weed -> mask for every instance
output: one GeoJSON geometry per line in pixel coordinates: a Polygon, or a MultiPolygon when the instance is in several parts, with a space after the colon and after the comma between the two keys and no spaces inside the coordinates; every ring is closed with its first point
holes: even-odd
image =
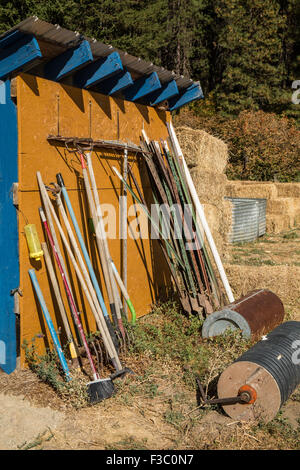
{"type": "Polygon", "coordinates": [[[28,443],[26,441],[22,444],[18,446],[17,445],[18,449],[23,451],[32,449],[32,448],[40,446],[43,442],[47,442],[51,440],[54,436],[50,428],[49,429],[39,434],[38,435],[34,440],[28,443]]]}
{"type": "Polygon", "coordinates": [[[299,236],[297,232],[295,231],[293,231],[283,234],[282,238],[290,240],[291,239],[295,239],[299,238],[299,236]]]}
{"type": "Polygon", "coordinates": [[[184,417],[182,413],[178,411],[177,411],[170,410],[166,412],[164,416],[166,422],[175,426],[176,427],[178,427],[184,419],[184,417]]]}
{"type": "Polygon", "coordinates": [[[38,355],[35,342],[38,335],[32,339],[31,346],[25,339],[22,346],[25,351],[25,355],[26,361],[30,368],[36,373],[40,380],[48,384],[57,392],[59,396],[70,402],[71,405],[76,408],[80,408],[88,405],[88,396],[86,388],[86,379],[78,372],[73,373],[72,378],[68,383],[62,379],[63,373],[62,369],[55,351],[47,350],[44,355],[38,355]]]}
{"type": "Polygon", "coordinates": [[[147,446],[146,445],[147,441],[147,437],[141,440],[137,440],[131,436],[124,439],[113,444],[110,444],[105,446],[105,450],[147,450],[147,446]]]}

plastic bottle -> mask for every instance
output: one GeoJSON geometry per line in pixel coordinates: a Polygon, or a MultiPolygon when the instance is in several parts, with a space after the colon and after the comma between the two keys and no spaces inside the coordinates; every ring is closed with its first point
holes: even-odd
{"type": "Polygon", "coordinates": [[[29,224],[24,227],[24,229],[26,238],[29,250],[30,256],[30,258],[33,258],[39,261],[43,255],[43,253],[37,232],[36,227],[34,224],[29,224]]]}

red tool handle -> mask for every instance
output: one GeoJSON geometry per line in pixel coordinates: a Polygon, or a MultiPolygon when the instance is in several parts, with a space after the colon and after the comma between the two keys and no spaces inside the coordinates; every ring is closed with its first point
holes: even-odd
{"type": "Polygon", "coordinates": [[[76,306],[71,292],[68,283],[62,266],[58,256],[52,236],[44,213],[42,208],[39,209],[41,218],[47,234],[50,243],[62,277],[64,284],[70,303],[75,322],[78,329],[88,358],[92,369],[93,373],[95,379],[101,379],[95,367],[88,345],[81,322],[78,315],[76,306]]]}

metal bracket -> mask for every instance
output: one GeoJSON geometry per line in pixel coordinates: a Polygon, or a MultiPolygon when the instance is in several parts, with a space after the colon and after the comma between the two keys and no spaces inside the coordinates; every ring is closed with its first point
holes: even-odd
{"type": "Polygon", "coordinates": [[[207,405],[216,404],[224,405],[243,404],[249,404],[252,400],[252,395],[247,391],[243,391],[236,396],[234,397],[230,397],[214,399],[208,399],[205,395],[205,393],[201,383],[198,377],[196,377],[196,380],[199,390],[203,404],[207,405]]]}

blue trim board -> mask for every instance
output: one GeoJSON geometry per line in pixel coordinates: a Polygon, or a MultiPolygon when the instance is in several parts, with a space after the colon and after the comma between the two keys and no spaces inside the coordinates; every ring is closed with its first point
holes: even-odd
{"type": "Polygon", "coordinates": [[[93,57],[89,42],[84,40],[77,46],[67,50],[53,59],[48,62],[45,66],[44,71],[44,77],[49,80],[58,81],[80,69],[93,61],[93,57]]]}
{"type": "Polygon", "coordinates": [[[95,85],[103,80],[111,77],[124,69],[122,63],[120,56],[118,52],[112,52],[109,56],[101,58],[97,60],[91,64],[85,67],[75,74],[73,81],[74,85],[83,88],[88,88],[95,85]]]}
{"type": "Polygon", "coordinates": [[[200,99],[203,99],[204,97],[201,87],[199,83],[196,83],[187,88],[184,92],[180,93],[180,95],[170,99],[169,102],[169,110],[172,111],[181,107],[187,104],[192,101],[200,99]]]}
{"type": "MultiPolygon", "coordinates": [[[[37,62],[42,56],[38,43],[34,36],[30,35],[22,35],[20,39],[18,35],[14,36],[14,38],[19,38],[19,39],[14,42],[10,42],[8,38],[6,38],[6,48],[0,48],[0,79],[6,78],[13,72],[19,71],[29,64],[33,64],[37,62]]],[[[2,46],[5,39],[5,37],[2,41],[2,46]]]]}
{"type": "Polygon", "coordinates": [[[3,49],[12,44],[23,37],[24,35],[25,34],[18,30],[16,30],[11,33],[7,34],[7,35],[0,39],[0,49],[3,49]]]}
{"type": "Polygon", "coordinates": [[[9,373],[13,372],[16,366],[16,320],[14,312],[14,298],[10,295],[10,291],[19,286],[19,264],[18,241],[18,233],[16,209],[13,204],[12,195],[12,187],[13,183],[18,181],[18,147],[17,124],[17,116],[16,107],[10,97],[10,82],[8,79],[5,83],[6,100],[4,104],[0,104],[0,146],[1,150],[0,163],[0,248],[1,258],[0,281],[0,367],[4,372],[9,373]]]}
{"type": "Polygon", "coordinates": [[[162,88],[154,92],[147,96],[147,101],[150,106],[154,106],[179,94],[179,91],[175,80],[171,80],[171,81],[162,85],[162,88]]]}
{"type": "Polygon", "coordinates": [[[97,92],[111,96],[112,95],[120,91],[125,89],[133,84],[134,82],[132,78],[130,73],[126,70],[124,69],[123,71],[112,77],[100,83],[100,84],[96,89],[97,92]]]}
{"type": "Polygon", "coordinates": [[[159,78],[156,72],[152,72],[149,76],[144,76],[134,81],[133,85],[127,88],[123,93],[125,99],[129,101],[136,101],[141,98],[161,88],[162,86],[160,82],[159,78]]]}

